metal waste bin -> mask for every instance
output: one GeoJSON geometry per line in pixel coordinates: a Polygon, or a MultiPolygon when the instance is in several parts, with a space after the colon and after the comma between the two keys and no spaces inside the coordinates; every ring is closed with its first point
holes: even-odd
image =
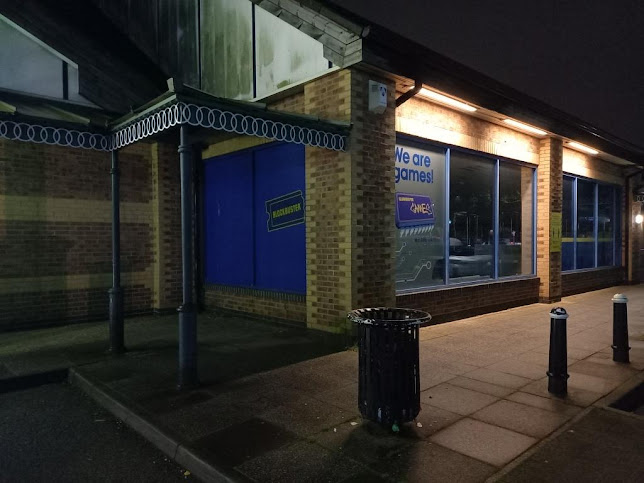
{"type": "Polygon", "coordinates": [[[394,425],[413,420],[420,412],[419,335],[419,327],[430,323],[431,317],[428,313],[419,310],[381,307],[354,310],[348,314],[348,318],[358,325],[359,355],[359,398],[358,403],[361,414],[367,419],[386,425],[394,425]]]}

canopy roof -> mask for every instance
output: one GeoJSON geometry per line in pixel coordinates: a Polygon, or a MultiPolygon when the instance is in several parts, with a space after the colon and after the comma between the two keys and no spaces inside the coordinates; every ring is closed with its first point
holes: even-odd
{"type": "Polygon", "coordinates": [[[219,98],[175,82],[172,78],[168,82],[168,91],[137,109],[123,116],[117,118],[112,114],[100,109],[71,102],[25,95],[0,89],[0,138],[107,151],[115,150],[141,140],[157,137],[176,126],[185,124],[204,129],[261,137],[281,141],[320,147],[335,150],[345,150],[350,124],[345,122],[324,120],[317,117],[283,112],[270,109],[264,104],[219,98]]]}

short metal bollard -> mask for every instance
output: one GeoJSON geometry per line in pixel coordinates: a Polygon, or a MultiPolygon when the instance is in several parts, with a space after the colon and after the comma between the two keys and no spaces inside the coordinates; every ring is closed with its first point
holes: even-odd
{"type": "Polygon", "coordinates": [[[358,403],[361,414],[368,419],[390,427],[396,432],[400,423],[411,421],[417,416],[420,410],[419,337],[419,327],[428,323],[432,319],[428,313],[417,310],[393,308],[369,308],[351,311],[347,317],[358,326],[359,348],[359,394],[358,403]]]}
{"type": "Polygon", "coordinates": [[[567,394],[567,380],[569,376],[567,372],[567,337],[566,322],[568,315],[565,309],[560,306],[551,310],[550,314],[551,320],[550,336],[549,359],[549,368],[547,373],[548,379],[548,391],[553,394],[561,396],[567,394]]]}
{"type": "Polygon", "coordinates": [[[629,349],[630,351],[628,336],[627,311],[627,297],[622,294],[615,294],[612,299],[613,303],[613,362],[629,363],[629,349]]]}

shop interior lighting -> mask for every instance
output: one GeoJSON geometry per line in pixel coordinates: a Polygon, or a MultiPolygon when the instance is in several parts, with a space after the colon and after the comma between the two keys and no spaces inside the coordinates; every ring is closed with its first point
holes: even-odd
{"type": "Polygon", "coordinates": [[[582,144],[572,141],[568,143],[568,146],[574,149],[594,155],[598,155],[598,151],[582,144]]]}
{"type": "Polygon", "coordinates": [[[477,110],[476,108],[463,102],[459,101],[455,99],[425,88],[422,88],[419,93],[422,96],[436,101],[443,104],[451,106],[464,111],[473,112],[477,110]]]}
{"type": "Polygon", "coordinates": [[[547,132],[529,125],[516,121],[512,119],[504,119],[503,122],[518,129],[542,136],[547,134],[547,132]]]}

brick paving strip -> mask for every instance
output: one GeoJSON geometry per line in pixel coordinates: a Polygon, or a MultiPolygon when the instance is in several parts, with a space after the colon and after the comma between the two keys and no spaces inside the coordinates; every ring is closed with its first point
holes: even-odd
{"type": "MultiPolygon", "coordinates": [[[[180,394],[173,390],[175,353],[148,351],[75,367],[70,379],[203,480],[276,481],[392,481],[482,481],[489,480],[558,481],[556,475],[579,478],[593,465],[580,449],[596,440],[598,449],[591,454],[606,476],[621,458],[599,443],[617,439],[614,428],[623,428],[622,448],[643,447],[643,417],[601,408],[644,378],[644,287],[628,285],[564,298],[558,305],[568,310],[568,396],[560,399],[547,393],[549,311],[554,305],[536,304],[420,329],[422,409],[416,421],[402,426],[398,435],[360,418],[357,409],[357,352],[348,350],[217,384],[207,384],[195,391],[180,394]],[[612,295],[620,291],[629,297],[630,365],[612,362],[612,295]],[[553,444],[568,458],[554,458],[553,444]],[[567,472],[557,472],[557,465],[567,467],[567,472]]],[[[642,481],[644,459],[631,457],[628,468],[617,472],[620,481],[642,481]]],[[[204,365],[201,372],[218,370],[204,365]]],[[[253,351],[244,356],[252,360],[253,351]]]]}

